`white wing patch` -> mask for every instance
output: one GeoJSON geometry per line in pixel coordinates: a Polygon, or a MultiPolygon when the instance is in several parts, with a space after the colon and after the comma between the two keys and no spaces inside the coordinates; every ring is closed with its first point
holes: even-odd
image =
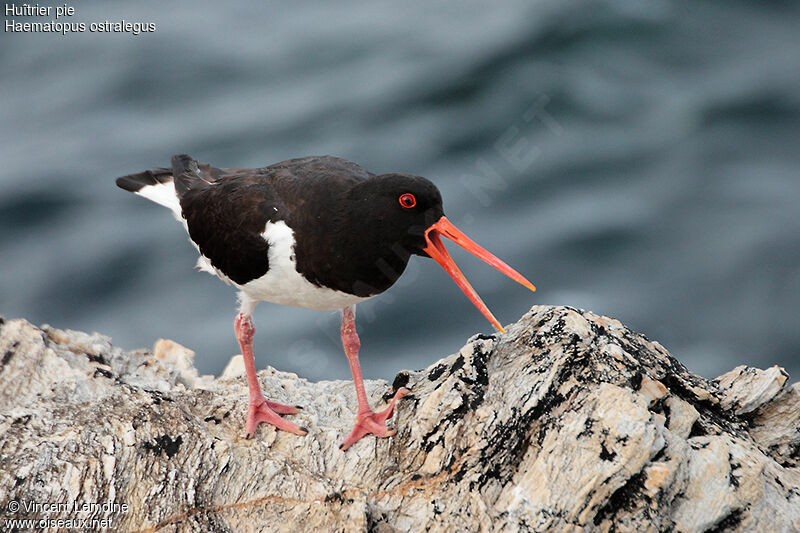
{"type": "Polygon", "coordinates": [[[329,310],[340,309],[364,301],[370,297],[360,297],[335,290],[314,285],[297,272],[294,251],[295,240],[293,231],[283,220],[275,223],[268,222],[261,236],[270,244],[269,253],[269,271],[263,276],[242,285],[237,285],[243,293],[243,301],[248,300],[254,302],[263,301],[290,306],[321,310],[329,310]]]}

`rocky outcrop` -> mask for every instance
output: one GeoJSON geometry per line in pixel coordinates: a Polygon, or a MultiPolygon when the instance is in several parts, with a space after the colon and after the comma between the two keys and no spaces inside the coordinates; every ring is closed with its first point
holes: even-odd
{"type": "Polygon", "coordinates": [[[778,367],[762,371],[741,366],[711,382],[690,373],[661,346],[630,330],[616,320],[568,307],[534,307],[503,335],[472,337],[461,350],[421,371],[399,372],[391,385],[381,381],[366,382],[374,406],[402,385],[413,392],[399,403],[395,417],[396,436],[390,439],[365,438],[345,453],[336,446],[354,422],[355,398],[350,381],[311,383],[295,375],[268,368],[259,374],[263,390],[274,400],[306,407],[292,419],[312,430],[303,438],[261,425],[255,440],[242,438],[248,391],[234,363],[220,379],[198,376],[189,350],[165,340],[151,351],[123,352],[101,335],[35,327],[20,319],[0,324],[0,519],[6,528],[26,529],[8,520],[29,519],[58,530],[57,520],[93,520],[92,525],[130,531],[681,531],[800,531],[800,385],[787,386],[787,375],[778,367]]]}

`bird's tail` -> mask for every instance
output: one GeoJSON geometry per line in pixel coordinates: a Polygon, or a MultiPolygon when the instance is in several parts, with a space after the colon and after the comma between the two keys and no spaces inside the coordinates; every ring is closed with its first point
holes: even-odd
{"type": "Polygon", "coordinates": [[[179,199],[176,193],[172,171],[171,169],[159,168],[160,169],[150,170],[117,178],[116,183],[119,187],[150,200],[169,209],[180,219],[181,215],[181,209],[179,199]]]}
{"type": "Polygon", "coordinates": [[[160,168],[117,178],[116,183],[120,188],[127,190],[170,209],[180,221],[182,218],[180,200],[190,191],[198,191],[214,184],[216,180],[225,174],[225,170],[211,167],[207,164],[198,164],[196,160],[185,154],[179,154],[172,157],[172,169],[160,168]]]}
{"type": "Polygon", "coordinates": [[[173,156],[171,161],[172,167],[172,176],[174,176],[175,189],[179,198],[183,198],[187,192],[200,190],[214,184],[215,180],[222,174],[222,170],[214,168],[207,164],[200,164],[190,156],[183,154],[173,156]]]}

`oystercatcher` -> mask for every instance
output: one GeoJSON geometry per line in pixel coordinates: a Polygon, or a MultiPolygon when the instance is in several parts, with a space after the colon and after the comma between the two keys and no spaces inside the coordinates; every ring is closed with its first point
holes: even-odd
{"type": "Polygon", "coordinates": [[[360,344],[355,325],[355,305],[386,290],[401,276],[412,254],[432,258],[442,266],[486,318],[501,332],[502,327],[467,281],[440,241],[443,235],[532,291],[535,287],[521,275],[468,238],[444,217],[441,194],[432,182],[419,176],[396,173],[374,175],[355,163],[329,155],[294,159],[257,169],[229,169],[200,164],[186,154],[173,156],[170,166],[117,178],[116,185],[170,209],[188,232],[191,241],[200,253],[197,266],[239,289],[240,308],[233,325],[244,359],[249,392],[249,407],[246,423],[247,438],[252,438],[260,421],[302,436],[309,431],[279,416],[297,413],[301,407],[283,405],[264,398],[257,379],[252,346],[254,331],[251,314],[259,301],[320,310],[341,309],[341,336],[356,388],[358,411],[354,428],[339,446],[345,450],[368,433],[384,438],[396,433],[385,424],[392,415],[395,402],[410,391],[400,387],[385,410],[375,413],[368,404],[358,359],[360,344]]]}

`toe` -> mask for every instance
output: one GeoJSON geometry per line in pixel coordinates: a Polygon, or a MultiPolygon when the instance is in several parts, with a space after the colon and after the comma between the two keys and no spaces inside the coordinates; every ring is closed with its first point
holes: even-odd
{"type": "Polygon", "coordinates": [[[278,403],[267,400],[265,403],[272,410],[276,413],[281,415],[292,414],[296,414],[303,408],[298,406],[291,406],[278,403]]]}

